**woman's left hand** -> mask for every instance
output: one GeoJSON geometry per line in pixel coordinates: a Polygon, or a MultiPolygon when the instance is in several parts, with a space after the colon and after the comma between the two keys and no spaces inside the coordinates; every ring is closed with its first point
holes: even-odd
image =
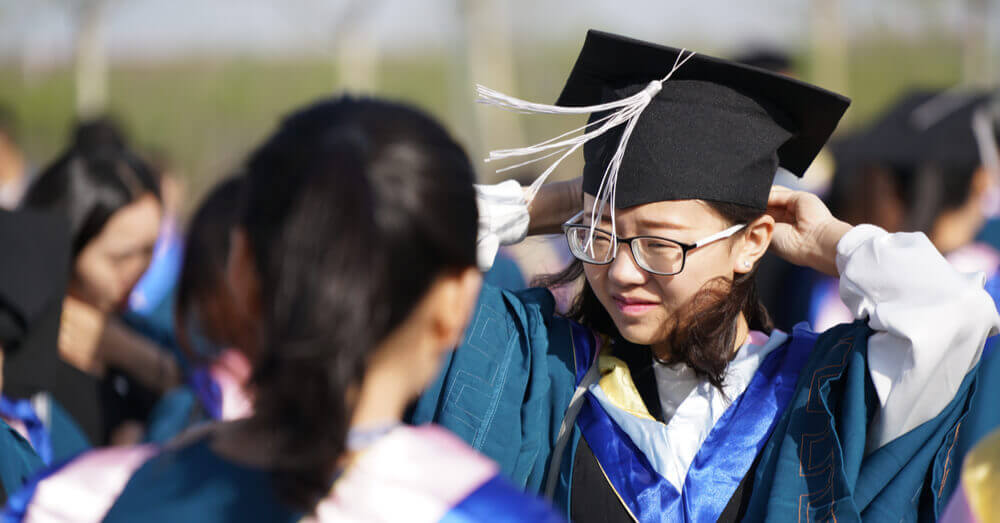
{"type": "Polygon", "coordinates": [[[809,267],[832,276],[839,276],[836,264],[837,242],[851,229],[851,225],[834,217],[818,196],[807,192],[796,191],[780,186],[774,186],[770,193],[767,212],[776,221],[771,246],[778,255],[792,263],[809,267]]]}

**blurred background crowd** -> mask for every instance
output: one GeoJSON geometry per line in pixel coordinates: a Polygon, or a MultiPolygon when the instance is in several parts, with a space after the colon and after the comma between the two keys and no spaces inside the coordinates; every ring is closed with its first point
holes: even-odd
{"type": "MultiPolygon", "coordinates": [[[[473,86],[478,83],[531,100],[554,101],[588,27],[737,59],[788,74],[849,96],[854,100],[831,145],[798,186],[823,196],[842,219],[879,224],[890,230],[923,230],[952,261],[993,272],[1000,263],[1000,232],[992,232],[990,220],[1000,209],[996,131],[1000,81],[1000,0],[774,0],[770,2],[545,0],[215,0],[0,0],[0,208],[100,208],[105,213],[97,229],[84,216],[70,225],[68,248],[47,250],[33,242],[0,244],[0,252],[39,250],[30,270],[53,275],[50,296],[35,296],[22,316],[60,324],[57,340],[0,339],[4,350],[56,343],[50,358],[6,356],[3,417],[16,420],[16,401],[31,401],[38,412],[40,391],[55,399],[42,408],[49,423],[76,423],[80,430],[50,445],[57,456],[91,445],[162,441],[195,419],[240,415],[249,407],[238,400],[222,401],[226,388],[245,379],[246,363],[233,351],[211,381],[189,358],[209,343],[196,326],[174,314],[188,303],[204,303],[222,268],[237,188],[225,181],[248,151],[286,111],[318,97],[344,91],[375,94],[416,104],[446,123],[474,158],[483,158],[490,149],[538,142],[570,126],[558,118],[528,118],[475,106],[473,86]],[[129,171],[126,183],[79,174],[129,171]],[[200,270],[180,277],[185,255],[200,270]],[[47,179],[78,180],[69,184],[35,183],[47,179]]],[[[839,321],[835,283],[772,259],[760,270],[778,326],[788,330],[796,321],[811,320],[819,330],[839,321]]],[[[510,288],[560,268],[570,259],[560,239],[532,239],[511,249],[489,277],[510,288]]],[[[570,158],[555,176],[564,180],[578,176],[583,158],[570,158]]],[[[479,181],[489,184],[510,176],[479,162],[479,181]]],[[[50,224],[34,223],[38,239],[67,233],[50,224]]],[[[513,175],[526,181],[538,173],[526,167],[513,175]]]]}

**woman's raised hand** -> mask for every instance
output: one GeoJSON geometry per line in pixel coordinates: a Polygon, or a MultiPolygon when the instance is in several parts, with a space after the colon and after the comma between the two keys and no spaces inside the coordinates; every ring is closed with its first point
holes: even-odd
{"type": "Polygon", "coordinates": [[[778,255],[792,263],[809,267],[833,276],[839,276],[836,264],[837,242],[851,229],[851,225],[834,217],[818,196],[807,192],[796,191],[780,186],[774,186],[770,193],[767,212],[776,221],[771,246],[778,255]]]}

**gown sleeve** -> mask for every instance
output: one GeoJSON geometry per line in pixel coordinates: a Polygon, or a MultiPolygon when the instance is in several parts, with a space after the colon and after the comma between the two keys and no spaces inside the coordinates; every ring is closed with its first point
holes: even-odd
{"type": "Polygon", "coordinates": [[[575,386],[575,368],[569,321],[554,315],[554,298],[546,289],[530,289],[519,292],[511,292],[485,284],[461,346],[445,357],[439,376],[421,396],[411,411],[409,418],[412,423],[437,423],[452,431],[474,448],[498,463],[503,474],[517,486],[533,491],[541,488],[550,455],[575,386]]]}
{"type": "Polygon", "coordinates": [[[879,405],[869,428],[866,449],[870,453],[938,415],[952,400],[966,376],[977,364],[987,337],[997,332],[1000,321],[991,297],[984,289],[984,274],[961,274],[942,257],[924,234],[918,233],[889,233],[870,225],[862,225],[851,230],[838,244],[837,264],[841,275],[840,286],[841,297],[856,319],[865,320],[873,332],[868,341],[868,367],[879,405]]]}

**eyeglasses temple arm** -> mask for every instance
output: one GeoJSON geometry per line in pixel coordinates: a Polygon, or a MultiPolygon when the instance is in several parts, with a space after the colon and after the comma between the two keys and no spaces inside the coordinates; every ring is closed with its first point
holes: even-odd
{"type": "Polygon", "coordinates": [[[694,248],[700,247],[732,236],[746,227],[746,224],[739,224],[733,226],[718,233],[714,234],[695,243],[694,248]]]}
{"type": "Polygon", "coordinates": [[[563,226],[569,225],[573,225],[581,219],[584,214],[585,211],[580,211],[575,215],[565,222],[564,222],[563,226]]]}

